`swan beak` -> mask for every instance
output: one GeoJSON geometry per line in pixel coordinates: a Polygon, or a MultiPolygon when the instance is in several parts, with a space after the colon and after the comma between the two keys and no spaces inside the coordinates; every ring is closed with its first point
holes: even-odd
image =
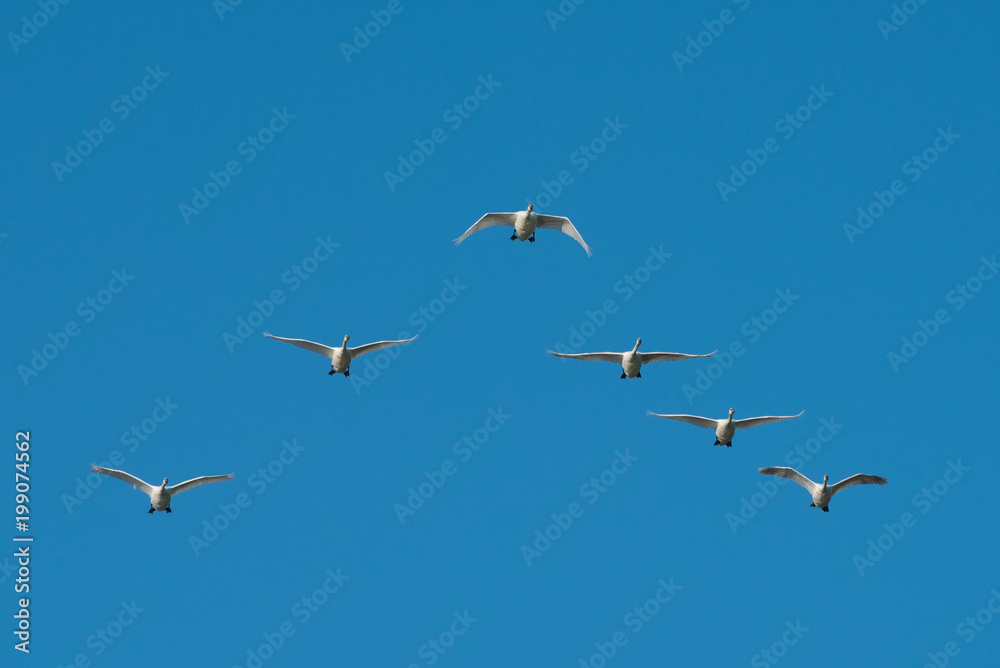
{"type": "Polygon", "coordinates": [[[527,211],[530,212],[533,210],[533,204],[529,204],[527,207],[527,211]]]}

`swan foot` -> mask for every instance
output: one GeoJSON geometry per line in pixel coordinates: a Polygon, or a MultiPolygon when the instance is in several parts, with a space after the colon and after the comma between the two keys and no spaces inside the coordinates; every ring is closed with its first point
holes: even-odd
{"type": "Polygon", "coordinates": [[[511,235],[510,240],[514,241],[517,240],[517,236],[516,232],[511,235]]]}
{"type": "Polygon", "coordinates": [[[335,373],[334,369],[330,368],[332,369],[327,374],[331,376],[335,374],[335,373]]]}
{"type": "Polygon", "coordinates": [[[637,372],[636,377],[637,378],[641,378],[641,372],[637,372]]]}
{"type": "Polygon", "coordinates": [[[170,507],[168,507],[164,510],[168,513],[172,513],[172,511],[170,507]]]}
{"type": "Polygon", "coordinates": [[[829,512],[829,511],[828,507],[825,507],[821,509],[825,512],[829,512]]]}
{"type": "Polygon", "coordinates": [[[155,509],[151,506],[148,512],[148,514],[153,514],[155,511],[155,509]]]}
{"type": "Polygon", "coordinates": [[[534,243],[535,241],[535,237],[533,233],[532,236],[527,240],[531,243],[534,243]]]}
{"type": "Polygon", "coordinates": [[[345,377],[349,377],[350,373],[349,368],[344,371],[344,373],[345,377]]]}
{"type": "Polygon", "coordinates": [[[720,441],[717,439],[714,443],[713,445],[717,446],[721,445],[720,441]]]}
{"type": "Polygon", "coordinates": [[[626,379],[627,376],[625,372],[623,372],[620,378],[622,379],[626,379]]]}

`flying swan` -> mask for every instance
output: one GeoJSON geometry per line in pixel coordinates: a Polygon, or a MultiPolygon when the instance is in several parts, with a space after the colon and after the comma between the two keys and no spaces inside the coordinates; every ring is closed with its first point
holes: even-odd
{"type": "Polygon", "coordinates": [[[641,378],[641,365],[658,362],[710,357],[718,351],[703,355],[698,355],[667,352],[653,352],[641,353],[637,350],[642,343],[642,339],[638,338],[633,349],[622,353],[614,352],[579,353],[574,354],[546,351],[551,355],[557,357],[590,361],[603,361],[618,364],[622,367],[621,379],[641,378]]]}
{"type": "Polygon", "coordinates": [[[119,479],[144,492],[150,497],[151,505],[148,513],[151,514],[155,511],[161,511],[172,512],[170,505],[172,496],[192,488],[203,485],[233,479],[233,474],[212,476],[203,476],[188,480],[179,484],[168,487],[168,479],[164,478],[161,487],[155,487],[124,471],[105,468],[91,464],[90,471],[119,479]]]}
{"type": "Polygon", "coordinates": [[[515,231],[509,239],[516,240],[534,242],[536,228],[559,230],[576,240],[584,249],[589,257],[593,254],[590,248],[568,218],[534,213],[533,204],[529,204],[526,210],[517,212],[501,213],[486,213],[460,237],[453,241],[456,246],[474,233],[491,226],[501,225],[513,227],[515,231]]]}
{"type": "Polygon", "coordinates": [[[378,351],[388,347],[411,342],[417,338],[417,336],[405,340],[385,341],[374,342],[351,348],[346,345],[351,336],[345,335],[341,347],[335,348],[305,340],[278,337],[264,332],[265,337],[289,343],[298,347],[315,352],[331,360],[331,368],[328,374],[332,376],[336,373],[343,373],[346,378],[350,375],[350,366],[353,359],[367,353],[378,351]]]}
{"type": "Polygon", "coordinates": [[[887,479],[877,476],[865,474],[856,474],[832,485],[827,486],[829,475],[824,475],[823,484],[819,485],[792,468],[784,467],[768,467],[759,469],[759,473],[790,479],[804,488],[812,495],[813,503],[809,506],[821,508],[825,512],[829,512],[828,505],[833,496],[840,491],[849,487],[862,484],[874,484],[883,485],[887,484],[887,479]]]}
{"type": "Polygon", "coordinates": [[[647,411],[647,415],[684,422],[701,427],[715,430],[717,438],[714,445],[723,445],[730,447],[736,429],[744,429],[761,425],[796,418],[802,415],[804,411],[792,416],[765,416],[733,420],[734,409],[730,408],[728,418],[718,420],[683,414],[658,414],[647,411]]]}

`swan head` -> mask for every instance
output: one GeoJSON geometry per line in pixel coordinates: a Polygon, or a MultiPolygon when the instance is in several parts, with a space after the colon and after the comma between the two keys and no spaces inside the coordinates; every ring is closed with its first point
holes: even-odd
{"type": "Polygon", "coordinates": [[[165,477],[163,480],[162,484],[163,486],[167,486],[168,482],[168,478],[165,477]]]}
{"type": "Polygon", "coordinates": [[[735,412],[733,408],[730,408],[729,411],[729,417],[731,418],[735,412]]]}
{"type": "Polygon", "coordinates": [[[825,486],[828,482],[829,476],[828,474],[825,474],[823,480],[825,486]]]}
{"type": "Polygon", "coordinates": [[[343,341],[345,344],[350,340],[350,336],[349,335],[345,335],[343,341]]]}
{"type": "Polygon", "coordinates": [[[637,338],[636,346],[638,347],[639,346],[642,344],[642,340],[641,337],[639,338],[637,338]]]}
{"type": "Polygon", "coordinates": [[[527,207],[527,212],[530,213],[533,211],[533,204],[531,204],[529,203],[527,207]]]}

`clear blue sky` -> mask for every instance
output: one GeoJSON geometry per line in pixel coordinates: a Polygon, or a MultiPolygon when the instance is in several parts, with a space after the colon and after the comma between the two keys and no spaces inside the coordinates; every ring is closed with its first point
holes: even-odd
{"type": "Polygon", "coordinates": [[[749,0],[634,5],[543,3],[394,2],[158,6],[16,1],[2,8],[4,215],[0,221],[3,294],[4,514],[13,537],[14,434],[31,430],[31,656],[13,651],[14,575],[0,569],[5,665],[257,665],[261,643],[265,666],[819,666],[923,665],[936,655],[962,666],[986,666],[1000,652],[998,549],[996,401],[1000,234],[997,230],[996,6],[905,2],[894,20],[892,3],[847,2],[791,7],[749,0]],[[522,210],[530,200],[540,211],[570,217],[595,253],[590,259],[571,238],[543,229],[533,244],[512,243],[500,227],[479,232],[456,249],[450,242],[486,212],[522,210]],[[235,479],[175,498],[172,514],[147,515],[144,495],[113,479],[86,486],[91,463],[108,463],[152,482],[234,472],[235,479]],[[613,365],[557,360],[545,349],[627,350],[638,336],[646,351],[721,352],[718,358],[653,365],[631,383],[613,365]],[[262,337],[263,331],[335,344],[420,335],[410,346],[356,360],[351,378],[329,377],[322,357],[262,337]],[[801,488],[758,475],[757,467],[792,464],[815,480],[864,472],[887,477],[888,486],[852,488],[819,513],[801,488]],[[709,431],[644,415],[647,410],[722,417],[731,406],[738,417],[806,412],[796,420],[739,432],[732,448],[715,448],[709,431]]]}

